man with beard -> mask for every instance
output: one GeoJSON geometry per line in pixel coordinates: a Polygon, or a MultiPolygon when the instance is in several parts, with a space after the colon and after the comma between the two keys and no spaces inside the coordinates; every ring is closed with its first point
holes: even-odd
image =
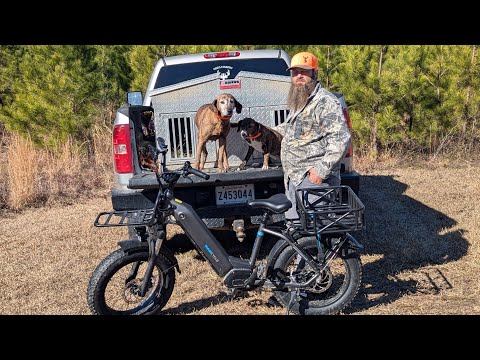
{"type": "Polygon", "coordinates": [[[284,180],[287,197],[292,201],[293,207],[285,213],[286,221],[298,219],[295,203],[295,190],[299,187],[326,186],[340,185],[340,164],[349,146],[351,136],[340,103],[335,95],[323,88],[317,79],[318,71],[318,61],[314,54],[307,52],[301,52],[293,56],[289,69],[291,73],[291,85],[288,97],[289,114],[285,122],[274,128],[284,136],[281,145],[281,158],[284,175],[284,180]]]}

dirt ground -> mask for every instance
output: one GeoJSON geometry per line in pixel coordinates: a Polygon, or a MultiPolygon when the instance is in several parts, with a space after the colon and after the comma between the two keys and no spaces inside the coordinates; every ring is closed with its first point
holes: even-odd
{"type": "MultiPolygon", "coordinates": [[[[344,313],[361,315],[374,314],[443,314],[480,315],[480,204],[480,165],[462,164],[461,166],[407,167],[398,169],[369,171],[362,174],[360,196],[366,207],[365,216],[367,227],[364,231],[354,234],[365,247],[361,257],[364,266],[362,287],[354,302],[344,313]]],[[[0,219],[0,314],[69,315],[90,315],[86,299],[86,290],[90,275],[102,258],[117,248],[116,242],[126,238],[126,228],[97,228],[92,225],[98,212],[109,210],[111,205],[108,192],[104,192],[96,199],[85,200],[71,205],[60,205],[26,210],[20,213],[3,213],[0,219]]],[[[181,268],[172,297],[164,310],[163,314],[216,314],[241,315],[286,314],[283,308],[268,305],[269,292],[251,292],[245,296],[233,299],[225,294],[219,277],[191,248],[177,248],[176,254],[181,268]]],[[[218,234],[233,251],[244,251],[233,238],[220,231],[218,234]]],[[[176,226],[169,226],[169,242],[182,241],[184,237],[176,226]]],[[[252,244],[247,240],[244,246],[252,244]]]]}

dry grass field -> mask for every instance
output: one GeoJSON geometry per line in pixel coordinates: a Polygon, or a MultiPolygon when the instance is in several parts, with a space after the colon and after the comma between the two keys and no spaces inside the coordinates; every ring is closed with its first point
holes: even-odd
{"type": "MultiPolygon", "coordinates": [[[[344,313],[353,315],[388,314],[480,315],[480,165],[467,163],[451,165],[438,163],[434,165],[424,164],[414,167],[368,170],[362,172],[360,197],[366,207],[366,230],[356,234],[358,240],[366,246],[361,258],[364,265],[363,285],[356,299],[344,313]]],[[[115,249],[118,241],[126,238],[126,228],[95,228],[92,223],[97,213],[110,209],[109,192],[105,191],[95,199],[86,199],[70,204],[60,204],[28,209],[18,212],[3,212],[0,221],[0,314],[71,315],[87,315],[86,289],[90,274],[102,258],[115,249]]],[[[164,314],[227,315],[243,315],[286,314],[284,309],[266,304],[271,293],[252,292],[241,297],[233,299],[225,294],[221,281],[210,267],[191,248],[177,248],[176,254],[181,270],[172,297],[164,310],[164,314]]],[[[241,246],[223,232],[218,233],[232,253],[247,252],[250,241],[241,246]]],[[[170,226],[169,237],[171,245],[184,237],[176,226],[170,226]]]]}

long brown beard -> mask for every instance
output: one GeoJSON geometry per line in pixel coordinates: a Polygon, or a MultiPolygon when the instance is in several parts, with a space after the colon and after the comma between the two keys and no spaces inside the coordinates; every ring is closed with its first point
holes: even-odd
{"type": "Polygon", "coordinates": [[[288,97],[287,104],[290,110],[294,112],[302,108],[306,105],[308,98],[315,88],[317,82],[313,81],[310,81],[303,85],[294,85],[292,82],[289,92],[288,97]]]}

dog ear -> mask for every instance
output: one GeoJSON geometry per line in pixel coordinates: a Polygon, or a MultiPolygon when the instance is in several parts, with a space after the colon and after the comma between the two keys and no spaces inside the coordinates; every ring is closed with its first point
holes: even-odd
{"type": "Polygon", "coordinates": [[[237,126],[237,132],[241,131],[240,130],[241,125],[243,120],[239,120],[241,121],[238,121],[237,126]]]}
{"type": "Polygon", "coordinates": [[[239,115],[241,113],[243,106],[244,105],[240,104],[235,98],[235,105],[236,111],[239,115]]]}
{"type": "Polygon", "coordinates": [[[210,104],[209,108],[217,114],[220,114],[220,111],[218,110],[217,103],[217,99],[216,99],[211,103],[213,104],[210,104]]]}

